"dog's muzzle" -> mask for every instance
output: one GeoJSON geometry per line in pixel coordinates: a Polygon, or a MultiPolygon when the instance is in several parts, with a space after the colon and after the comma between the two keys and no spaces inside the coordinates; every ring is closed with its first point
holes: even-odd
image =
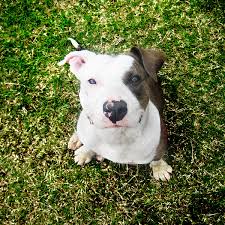
{"type": "Polygon", "coordinates": [[[116,124],[116,122],[122,120],[125,116],[126,115],[128,110],[127,108],[127,104],[126,102],[122,100],[118,101],[113,100],[111,101],[106,101],[103,105],[103,112],[106,117],[113,123],[116,124]]]}

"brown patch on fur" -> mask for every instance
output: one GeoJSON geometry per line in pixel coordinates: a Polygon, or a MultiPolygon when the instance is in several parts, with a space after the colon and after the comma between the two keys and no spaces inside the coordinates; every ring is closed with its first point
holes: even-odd
{"type": "Polygon", "coordinates": [[[131,48],[130,52],[134,58],[135,56],[136,60],[138,60],[150,77],[152,77],[155,82],[157,82],[158,81],[157,76],[157,72],[159,71],[163,64],[166,58],[165,54],[162,52],[158,50],[150,49],[145,49],[134,47],[132,48],[131,48]]]}
{"type": "Polygon", "coordinates": [[[153,160],[154,161],[160,160],[162,158],[166,151],[167,150],[168,136],[167,130],[164,122],[162,119],[163,118],[160,118],[161,128],[160,141],[158,146],[156,150],[156,154],[153,160]]]}
{"type": "Polygon", "coordinates": [[[150,76],[148,79],[148,84],[150,96],[150,99],[154,105],[155,105],[158,110],[161,116],[163,112],[164,103],[163,94],[163,93],[159,82],[155,82],[150,76]]]}
{"type": "MultiPolygon", "coordinates": [[[[157,72],[159,71],[163,64],[166,57],[165,56],[162,52],[151,49],[147,49],[145,50],[140,48],[134,47],[131,50],[130,54],[135,60],[133,67],[138,71],[140,76],[145,77],[145,81],[143,82],[146,82],[148,86],[144,85],[142,86],[146,89],[148,88],[148,90],[149,94],[145,97],[140,98],[140,103],[143,102],[141,98],[145,99],[144,102],[147,102],[145,98],[149,98],[159,111],[160,115],[162,115],[164,102],[163,95],[163,94],[160,83],[157,78],[157,72]]],[[[144,92],[147,93],[147,90],[144,92]]]]}
{"type": "Polygon", "coordinates": [[[125,74],[124,79],[123,79],[125,84],[128,86],[131,91],[136,97],[140,104],[143,109],[146,109],[147,106],[149,101],[150,95],[148,82],[146,81],[147,77],[147,75],[145,71],[141,65],[136,61],[134,61],[132,68],[125,74]],[[134,85],[130,82],[130,78],[135,75],[138,75],[140,78],[140,82],[134,85]]]}

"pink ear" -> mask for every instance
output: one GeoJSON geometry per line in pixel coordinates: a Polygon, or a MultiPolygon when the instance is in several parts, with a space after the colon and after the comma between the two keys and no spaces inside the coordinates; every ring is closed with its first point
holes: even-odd
{"type": "Polygon", "coordinates": [[[78,72],[82,65],[85,64],[85,60],[84,57],[83,57],[76,52],[72,52],[65,56],[64,60],[63,60],[58,63],[58,65],[64,65],[66,63],[70,64],[70,69],[72,73],[74,73],[78,72]]]}
{"type": "Polygon", "coordinates": [[[79,70],[84,63],[85,65],[85,60],[80,56],[73,56],[75,57],[71,57],[68,61],[68,62],[70,65],[70,69],[72,73],[76,73],[78,70],[79,72],[79,70]]]}
{"type": "Polygon", "coordinates": [[[66,63],[70,64],[70,68],[71,72],[77,75],[77,74],[82,66],[89,60],[96,56],[97,55],[93,52],[86,50],[83,50],[79,51],[75,51],[71,52],[65,56],[65,58],[57,64],[60,66],[64,65],[66,63]]]}

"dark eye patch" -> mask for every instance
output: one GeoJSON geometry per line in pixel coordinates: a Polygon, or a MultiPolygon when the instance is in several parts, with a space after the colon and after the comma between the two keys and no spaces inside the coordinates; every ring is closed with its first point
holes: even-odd
{"type": "Polygon", "coordinates": [[[147,79],[145,72],[138,69],[134,68],[132,70],[127,72],[124,76],[123,78],[123,82],[129,89],[137,99],[144,110],[146,108],[149,100],[149,91],[147,82],[145,82],[147,79]]]}
{"type": "Polygon", "coordinates": [[[145,79],[143,79],[140,75],[136,74],[134,74],[130,73],[129,75],[128,73],[124,80],[124,83],[129,86],[129,85],[133,86],[137,86],[142,83],[145,79]]]}

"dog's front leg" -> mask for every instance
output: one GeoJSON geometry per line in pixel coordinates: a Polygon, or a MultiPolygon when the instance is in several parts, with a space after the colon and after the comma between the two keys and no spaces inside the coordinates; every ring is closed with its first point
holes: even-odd
{"type": "Polygon", "coordinates": [[[75,151],[75,158],[74,156],[75,163],[76,163],[81,166],[90,162],[95,155],[96,157],[96,153],[91,150],[88,149],[83,145],[75,151]]]}
{"type": "Polygon", "coordinates": [[[74,132],[70,139],[68,143],[68,149],[75,150],[82,146],[82,144],[79,139],[76,133],[77,132],[74,132]]]}
{"type": "Polygon", "coordinates": [[[153,172],[153,176],[156,180],[160,180],[164,181],[169,180],[171,175],[170,175],[172,172],[172,167],[166,163],[163,159],[161,159],[157,161],[152,161],[150,164],[151,169],[152,167],[153,172]]]}
{"type": "Polygon", "coordinates": [[[85,148],[79,139],[76,133],[77,132],[74,132],[70,139],[68,143],[68,149],[75,150],[75,158],[74,156],[75,162],[79,165],[83,165],[89,163],[94,156],[95,156],[98,161],[102,162],[105,159],[102,156],[98,155],[92,151],[85,148]]]}

